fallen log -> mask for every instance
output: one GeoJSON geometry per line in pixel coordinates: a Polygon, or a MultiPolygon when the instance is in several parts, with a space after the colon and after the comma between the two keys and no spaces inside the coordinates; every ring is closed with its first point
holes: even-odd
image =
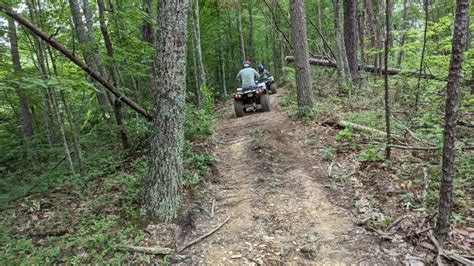
{"type": "Polygon", "coordinates": [[[170,248],[158,247],[160,246],[155,247],[151,247],[133,246],[123,246],[117,245],[116,247],[118,250],[125,251],[143,253],[155,255],[167,255],[171,254],[175,251],[174,250],[170,248]]]}
{"type": "MultiPolygon", "coordinates": [[[[402,75],[412,77],[420,77],[424,79],[428,79],[442,81],[447,81],[447,79],[443,77],[439,77],[432,74],[420,73],[416,71],[404,70],[396,68],[388,68],[387,71],[388,75],[402,75]]],[[[308,62],[312,65],[315,65],[328,67],[337,68],[336,62],[327,60],[322,58],[322,56],[317,56],[317,58],[310,58],[308,62]]],[[[370,73],[378,73],[385,74],[385,69],[376,67],[372,65],[364,65],[366,66],[359,65],[359,70],[363,70],[370,73]]],[[[288,63],[293,63],[295,60],[294,56],[286,56],[284,60],[288,63]]],[[[473,84],[474,80],[464,80],[465,84],[473,84]]]]}
{"type": "Polygon", "coordinates": [[[342,120],[341,120],[337,118],[332,118],[323,122],[323,126],[329,125],[330,126],[337,126],[341,128],[348,128],[360,131],[371,133],[382,136],[386,136],[386,132],[376,129],[361,125],[342,120]]]}
{"type": "Polygon", "coordinates": [[[89,66],[86,63],[76,56],[64,46],[51,36],[44,32],[39,28],[18,14],[9,6],[3,3],[0,3],[0,11],[2,11],[20,24],[27,29],[32,33],[40,38],[51,46],[59,51],[71,61],[82,69],[94,79],[97,81],[113,94],[121,101],[149,120],[152,120],[152,115],[146,110],[135,102],[119,91],[117,89],[114,85],[108,82],[105,78],[100,75],[89,66]]]}

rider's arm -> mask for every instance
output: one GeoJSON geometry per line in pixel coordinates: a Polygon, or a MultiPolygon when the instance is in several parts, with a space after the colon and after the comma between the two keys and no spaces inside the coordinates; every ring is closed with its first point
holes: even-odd
{"type": "Polygon", "coordinates": [[[241,77],[241,73],[239,70],[239,74],[238,72],[236,79],[238,81],[240,81],[241,77]]]}
{"type": "Polygon", "coordinates": [[[260,78],[260,74],[256,71],[254,69],[254,73],[255,79],[259,79],[260,78]]]}

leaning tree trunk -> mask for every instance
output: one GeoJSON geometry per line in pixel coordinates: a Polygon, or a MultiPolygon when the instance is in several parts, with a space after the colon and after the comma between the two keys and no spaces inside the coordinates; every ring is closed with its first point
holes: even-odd
{"type": "Polygon", "coordinates": [[[348,64],[348,65],[352,80],[355,84],[359,82],[358,68],[357,55],[357,26],[356,28],[357,22],[356,18],[357,10],[357,0],[344,0],[344,21],[343,25],[344,31],[344,42],[348,64]]]}
{"type": "Polygon", "coordinates": [[[304,0],[290,0],[291,25],[292,31],[292,40],[294,49],[295,57],[296,80],[297,92],[297,100],[299,109],[301,113],[303,107],[314,107],[313,97],[312,93],[309,60],[309,53],[304,5],[304,0]]]}
{"type": "MultiPolygon", "coordinates": [[[[15,85],[15,92],[19,99],[21,114],[21,123],[23,138],[27,140],[32,138],[34,134],[33,127],[33,118],[31,113],[29,109],[29,105],[28,98],[26,94],[22,89],[15,85]]],[[[21,72],[21,66],[19,52],[17,35],[15,23],[13,19],[9,18],[8,20],[9,32],[10,48],[11,54],[14,73],[19,76],[21,72]]]]}
{"type": "Polygon", "coordinates": [[[469,6],[470,0],[457,0],[451,55],[447,87],[444,136],[443,150],[442,169],[443,175],[440,188],[439,212],[436,228],[436,233],[441,243],[445,242],[448,236],[450,229],[450,219],[452,210],[453,192],[453,179],[455,175],[455,144],[458,104],[459,106],[459,86],[461,75],[463,48],[467,31],[469,6]]]}
{"type": "Polygon", "coordinates": [[[386,16],[385,14],[386,22],[386,30],[384,60],[384,66],[385,70],[384,79],[384,91],[385,113],[386,131],[387,135],[386,142],[386,149],[385,156],[386,160],[390,160],[391,154],[391,136],[390,113],[389,88],[388,69],[391,37],[391,28],[392,6],[392,0],[386,0],[386,16]]]}
{"type": "Polygon", "coordinates": [[[239,39],[240,46],[241,52],[241,57],[244,62],[247,58],[246,59],[245,45],[243,31],[242,27],[241,10],[239,5],[237,12],[237,24],[239,39]]]}
{"type": "Polygon", "coordinates": [[[184,120],[186,77],[186,57],[187,23],[189,0],[162,0],[158,2],[157,39],[157,66],[159,70],[156,78],[158,85],[155,94],[155,102],[156,110],[154,117],[150,150],[151,154],[150,177],[144,188],[144,199],[142,207],[142,213],[160,217],[164,221],[169,222],[177,217],[181,203],[181,191],[183,168],[183,160],[182,156],[184,141],[184,120]]]}

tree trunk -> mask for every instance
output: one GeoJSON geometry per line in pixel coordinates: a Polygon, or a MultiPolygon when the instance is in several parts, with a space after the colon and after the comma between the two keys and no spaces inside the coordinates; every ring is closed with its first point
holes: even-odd
{"type": "Polygon", "coordinates": [[[290,0],[291,25],[292,31],[292,40],[294,49],[295,57],[296,80],[297,92],[297,101],[300,112],[302,112],[304,107],[314,108],[314,104],[311,83],[309,59],[309,53],[304,5],[304,0],[290,0]]]}
{"type": "Polygon", "coordinates": [[[80,142],[80,133],[77,128],[77,123],[67,103],[65,95],[63,90],[60,91],[61,97],[61,99],[63,103],[65,112],[66,113],[66,117],[73,133],[73,138],[75,151],[79,169],[79,171],[83,170],[84,166],[82,154],[82,150],[80,142]]]}
{"type": "Polygon", "coordinates": [[[358,32],[360,51],[360,61],[363,66],[367,63],[366,60],[365,42],[365,38],[366,18],[366,11],[362,8],[360,8],[361,11],[359,12],[358,19],[358,32]]]}
{"type": "Polygon", "coordinates": [[[455,138],[456,132],[455,128],[457,123],[457,114],[459,102],[459,86],[461,75],[463,48],[468,26],[468,16],[470,0],[456,0],[456,11],[452,44],[451,57],[447,87],[444,136],[443,150],[442,169],[443,175],[440,188],[440,193],[438,217],[436,228],[436,233],[441,243],[445,242],[448,236],[450,229],[450,219],[452,210],[453,192],[453,179],[455,175],[455,138]]]}
{"type": "MultiPolygon", "coordinates": [[[[41,90],[42,97],[43,117],[47,133],[48,142],[51,148],[55,141],[53,119],[51,107],[51,99],[50,94],[48,90],[41,90]]],[[[38,67],[42,75],[45,75],[46,72],[46,68],[44,64],[44,57],[41,40],[36,36],[34,36],[34,43],[36,58],[37,56],[38,67]]],[[[30,18],[34,24],[36,20],[36,14],[33,1],[27,1],[30,18]]]]}
{"type": "Polygon", "coordinates": [[[403,10],[402,17],[403,21],[402,26],[402,34],[400,44],[400,50],[397,57],[397,68],[400,68],[403,56],[403,51],[406,38],[406,31],[408,27],[407,15],[408,5],[408,0],[404,0],[403,5],[403,10]]]}
{"type": "MultiPolygon", "coordinates": [[[[26,94],[22,89],[15,85],[15,92],[19,99],[21,114],[21,124],[23,136],[24,139],[28,140],[32,138],[34,134],[33,127],[33,118],[31,113],[29,109],[29,105],[28,98],[26,94]]],[[[9,18],[8,21],[9,30],[10,48],[11,54],[14,73],[18,76],[21,74],[21,67],[17,37],[16,28],[15,23],[13,19],[9,18]]]]}
{"type": "Polygon", "coordinates": [[[201,44],[200,20],[199,1],[199,0],[195,0],[195,2],[193,10],[193,21],[194,37],[197,59],[198,66],[199,82],[200,86],[206,86],[207,82],[206,78],[206,74],[204,65],[203,60],[201,44]]]}
{"type": "Polygon", "coordinates": [[[385,68],[384,81],[385,88],[384,92],[385,112],[386,132],[387,134],[386,143],[386,147],[385,156],[386,160],[390,160],[391,156],[391,136],[390,113],[389,89],[388,69],[391,35],[391,30],[392,4],[392,0],[386,0],[386,10],[385,14],[386,20],[386,36],[385,41],[384,64],[384,70],[385,68]]]}
{"type": "Polygon", "coordinates": [[[182,156],[184,141],[184,128],[186,75],[186,51],[187,29],[187,19],[189,4],[189,0],[163,0],[158,2],[157,39],[157,66],[159,70],[157,74],[157,90],[155,94],[155,102],[156,110],[152,127],[150,178],[145,187],[142,213],[160,217],[164,221],[169,222],[177,217],[181,203],[181,191],[183,168],[183,160],[182,156]]]}
{"type": "MultiPolygon", "coordinates": [[[[92,43],[90,33],[86,33],[86,28],[83,21],[81,12],[79,4],[77,0],[68,0],[74,25],[74,29],[79,43],[82,47],[82,51],[86,64],[96,72],[103,77],[103,73],[100,72],[97,68],[95,64],[97,55],[91,48],[92,43]]],[[[97,90],[96,94],[98,102],[102,109],[105,113],[109,113],[109,107],[107,97],[105,93],[100,86],[94,81],[94,85],[97,90]]]]}
{"type": "Polygon", "coordinates": [[[240,7],[239,5],[237,12],[237,23],[239,38],[241,53],[241,57],[244,62],[247,59],[245,49],[244,35],[243,34],[242,26],[241,11],[240,7]]]}
{"type": "MultiPolygon", "coordinates": [[[[108,57],[112,63],[110,63],[109,70],[113,85],[116,87],[119,85],[119,79],[116,67],[114,61],[114,51],[113,47],[108,30],[107,24],[105,18],[105,6],[103,0],[97,0],[99,15],[100,28],[102,33],[108,57]]],[[[123,119],[122,105],[120,101],[114,95],[110,95],[114,105],[115,120],[117,124],[117,128],[118,134],[120,138],[124,149],[129,149],[129,144],[128,137],[125,131],[123,119]]]]}
{"type": "Polygon", "coordinates": [[[53,111],[56,115],[60,130],[60,133],[62,138],[63,146],[70,174],[75,174],[74,167],[71,155],[65,132],[64,121],[64,117],[59,105],[53,92],[52,91],[51,95],[53,108],[53,111]]]}
{"type": "Polygon", "coordinates": [[[341,7],[341,0],[333,0],[334,12],[334,19],[336,39],[336,62],[339,75],[339,87],[344,89],[347,85],[349,74],[349,69],[348,62],[346,54],[344,41],[343,32],[340,21],[341,17],[340,11],[341,7]]]}
{"type": "Polygon", "coordinates": [[[357,22],[356,18],[357,12],[357,0],[344,0],[344,21],[343,25],[344,29],[344,42],[348,64],[352,80],[355,84],[359,82],[358,68],[357,55],[357,26],[356,28],[357,22]]]}
{"type": "MultiPolygon", "coordinates": [[[[423,71],[424,65],[424,60],[426,48],[427,34],[428,23],[429,15],[429,1],[431,0],[424,0],[425,17],[425,21],[423,39],[423,43],[421,57],[420,62],[419,73],[421,77],[421,75],[423,71]]],[[[415,111],[418,110],[419,103],[421,80],[420,76],[417,81],[417,87],[415,93],[415,111]]]]}
{"type": "Polygon", "coordinates": [[[251,2],[249,2],[248,5],[249,24],[249,37],[248,41],[249,49],[248,47],[249,55],[249,60],[253,61],[255,59],[254,57],[254,53],[253,34],[254,36],[253,27],[253,18],[252,9],[253,7],[251,2]]]}
{"type": "MultiPolygon", "coordinates": [[[[153,28],[151,23],[152,19],[152,0],[143,0],[143,11],[145,15],[142,24],[141,33],[142,39],[150,45],[154,45],[155,41],[155,37],[153,33],[153,28]]],[[[153,92],[157,91],[156,90],[156,82],[155,78],[156,76],[156,72],[154,62],[154,60],[149,60],[146,62],[147,72],[147,76],[149,85],[149,89],[148,91],[151,99],[153,92]]]]}

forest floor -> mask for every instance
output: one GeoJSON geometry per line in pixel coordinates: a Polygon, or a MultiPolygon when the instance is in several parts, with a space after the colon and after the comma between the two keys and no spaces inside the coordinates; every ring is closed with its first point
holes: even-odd
{"type": "Polygon", "coordinates": [[[328,175],[328,168],[334,167],[324,160],[322,148],[330,145],[326,127],[309,127],[298,121],[289,119],[288,110],[278,106],[280,95],[271,95],[272,111],[263,113],[259,112],[249,114],[242,118],[235,118],[232,105],[223,106],[215,128],[217,138],[214,150],[216,173],[205,185],[205,196],[200,200],[202,205],[211,210],[214,204],[215,213],[212,219],[204,214],[195,217],[195,229],[185,237],[188,241],[210,231],[230,217],[228,222],[222,228],[205,240],[189,248],[177,262],[207,264],[231,264],[254,263],[258,265],[283,263],[354,264],[386,264],[392,262],[406,262],[413,264],[423,261],[423,253],[418,257],[412,253],[414,249],[401,240],[388,242],[381,240],[380,236],[358,225],[348,198],[353,191],[339,187],[328,175]]]}

